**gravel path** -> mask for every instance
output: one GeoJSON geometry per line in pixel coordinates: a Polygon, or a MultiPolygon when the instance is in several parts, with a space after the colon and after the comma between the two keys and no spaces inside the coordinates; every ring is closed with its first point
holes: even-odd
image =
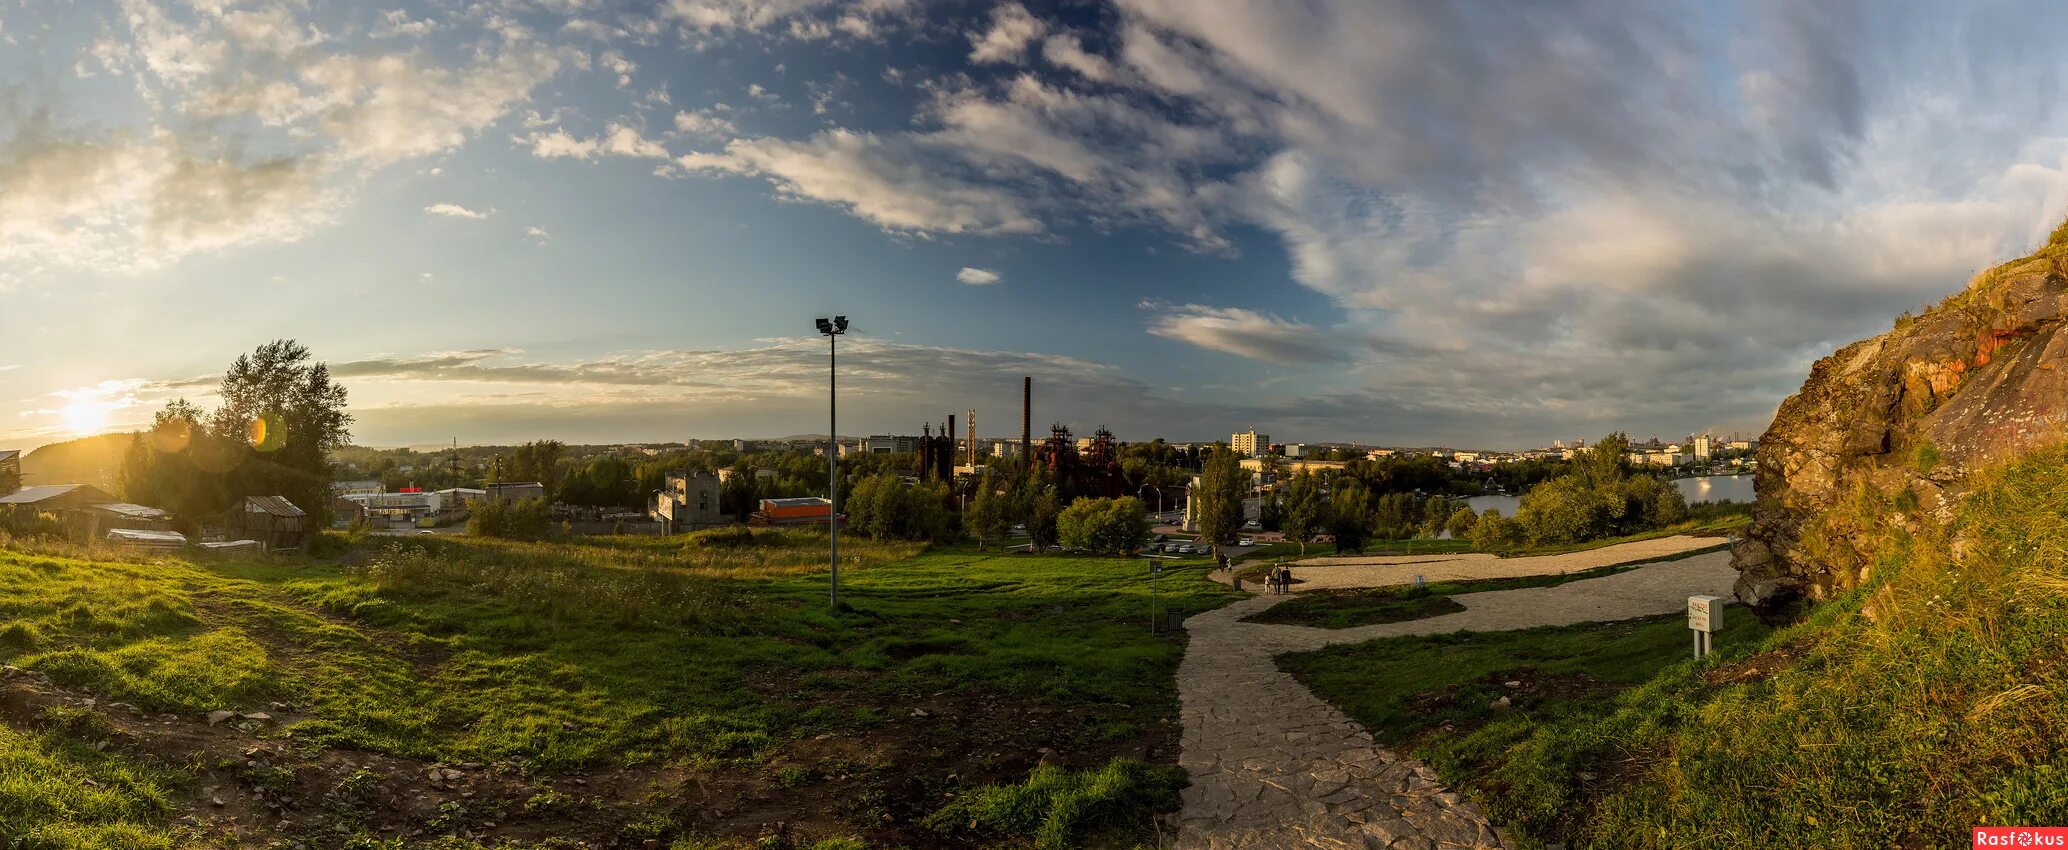
{"type": "Polygon", "coordinates": [[[1415,575],[1423,575],[1427,581],[1515,577],[1578,572],[1595,568],[1669,556],[1726,544],[1723,538],[1680,535],[1561,554],[1504,558],[1484,553],[1468,553],[1397,556],[1371,556],[1316,557],[1293,562],[1295,577],[1303,582],[1297,589],[1354,588],[1411,584],[1415,575]]]}
{"type": "MultiPolygon", "coordinates": [[[[1475,806],[1443,788],[1430,767],[1380,748],[1363,728],[1280,670],[1273,659],[1280,654],[1395,635],[1499,630],[1635,618],[1681,610],[1687,596],[1702,593],[1727,594],[1737,575],[1721,551],[1553,587],[1486,592],[1455,597],[1467,610],[1435,618],[1339,630],[1239,622],[1289,596],[1258,596],[1188,619],[1189,645],[1177,676],[1184,724],[1180,763],[1192,776],[1184,793],[1177,847],[1187,850],[1258,848],[1403,848],[1442,850],[1515,847],[1513,841],[1475,806]]],[[[1593,567],[1639,560],[1686,549],[1658,551],[1647,541],[1581,553],[1593,567]]],[[[1579,570],[1568,555],[1535,560],[1550,572],[1579,570]]],[[[1330,569],[1391,569],[1368,566],[1296,569],[1303,580],[1330,569]]]]}

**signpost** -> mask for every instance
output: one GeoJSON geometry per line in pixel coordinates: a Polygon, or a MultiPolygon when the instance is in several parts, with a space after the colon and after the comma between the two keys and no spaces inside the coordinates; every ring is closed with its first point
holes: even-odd
{"type": "Polygon", "coordinates": [[[1157,593],[1157,588],[1162,570],[1161,560],[1151,561],[1152,593],[1150,620],[1152,636],[1158,633],[1159,619],[1157,593]]]}
{"type": "Polygon", "coordinates": [[[1696,595],[1688,598],[1688,611],[1689,625],[1694,637],[1694,656],[1699,659],[1707,655],[1712,650],[1712,634],[1722,627],[1723,597],[1711,595],[1696,595]]]}

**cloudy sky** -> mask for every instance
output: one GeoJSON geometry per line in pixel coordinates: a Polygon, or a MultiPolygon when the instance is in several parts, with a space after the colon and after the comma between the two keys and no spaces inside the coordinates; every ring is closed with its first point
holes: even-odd
{"type": "Polygon", "coordinates": [[[1019,375],[1036,377],[1036,422],[1198,440],[1252,425],[1280,439],[1519,447],[1625,428],[1641,436],[1760,429],[1814,358],[1960,286],[1978,267],[2022,253],[2068,210],[2068,129],[2060,112],[2063,16],[2010,5],[1796,3],[1425,3],[1412,0],[977,2],[910,0],[440,0],[388,3],[306,0],[0,0],[0,446],[25,446],[142,421],[169,397],[199,399],[232,357],[276,336],[306,342],[351,388],[358,441],[376,446],[550,437],[587,442],[823,432],[823,356],[811,319],[845,312],[843,432],[907,431],[974,407],[984,434],[1016,432],[1019,375]]]}

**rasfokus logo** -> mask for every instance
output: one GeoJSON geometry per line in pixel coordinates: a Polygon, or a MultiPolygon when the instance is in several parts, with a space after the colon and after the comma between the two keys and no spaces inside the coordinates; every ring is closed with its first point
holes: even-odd
{"type": "Polygon", "coordinates": [[[2054,827],[1975,827],[1973,848],[2068,848],[2068,828],[2054,827]]]}

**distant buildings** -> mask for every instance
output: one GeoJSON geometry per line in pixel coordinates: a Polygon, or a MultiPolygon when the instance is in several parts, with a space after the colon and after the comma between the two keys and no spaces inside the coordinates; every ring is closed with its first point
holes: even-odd
{"type": "Polygon", "coordinates": [[[724,524],[725,519],[720,510],[720,494],[721,480],[718,476],[702,471],[686,472],[669,472],[664,478],[664,489],[656,494],[651,517],[661,523],[664,535],[724,524]]]}
{"type": "Polygon", "coordinates": [[[865,442],[865,453],[874,454],[910,453],[917,450],[918,437],[908,436],[883,435],[872,435],[865,442]]]}
{"type": "Polygon", "coordinates": [[[1260,457],[1267,453],[1270,442],[1269,436],[1251,429],[1245,432],[1239,432],[1232,435],[1230,441],[1230,447],[1236,454],[1247,457],[1260,457]]]}
{"type": "Polygon", "coordinates": [[[1694,438],[1694,454],[1697,459],[1706,461],[1710,459],[1712,453],[1711,448],[1711,442],[1710,438],[1707,434],[1699,435],[1694,438]]]}
{"type": "Polygon", "coordinates": [[[385,488],[379,480],[360,480],[335,482],[330,485],[334,495],[340,497],[349,497],[357,495],[379,495],[385,493],[385,488]]]}
{"type": "Polygon", "coordinates": [[[1291,443],[1283,445],[1283,456],[1290,458],[1301,458],[1307,453],[1308,448],[1305,444],[1297,443],[1291,443]]]}
{"type": "Polygon", "coordinates": [[[516,501],[532,498],[544,499],[547,495],[545,486],[539,482],[507,482],[484,485],[484,498],[501,501],[516,501]]]}
{"type": "Polygon", "coordinates": [[[20,454],[19,450],[0,450],[0,496],[7,496],[20,488],[21,477],[20,454]]]}

